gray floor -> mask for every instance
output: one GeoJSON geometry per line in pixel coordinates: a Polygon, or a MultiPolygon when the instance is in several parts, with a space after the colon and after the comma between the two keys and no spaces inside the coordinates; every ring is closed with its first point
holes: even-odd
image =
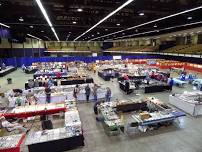
{"type": "MultiPolygon", "coordinates": [[[[78,104],[81,119],[83,126],[85,141],[85,146],[71,151],[74,152],[107,152],[111,151],[122,152],[181,152],[202,152],[202,117],[195,118],[188,115],[180,120],[180,125],[162,128],[160,130],[156,130],[146,133],[137,134],[129,136],[122,134],[118,136],[108,137],[104,132],[103,128],[100,124],[95,121],[95,117],[93,111],[93,103],[85,103],[81,104],[78,104]]],[[[106,82],[101,79],[97,75],[91,74],[95,81],[105,86],[109,86],[111,88],[113,95],[113,99],[122,99],[139,98],[149,96],[153,96],[158,98],[165,102],[169,102],[168,101],[169,92],[158,93],[154,93],[145,95],[145,94],[138,96],[134,94],[126,95],[120,90],[116,81],[112,82],[106,82]]],[[[0,78],[1,91],[2,90],[4,91],[11,88],[20,88],[24,87],[24,84],[27,79],[33,75],[26,75],[19,70],[9,75],[4,78],[0,78]],[[8,86],[5,79],[9,77],[13,78],[13,84],[8,86]]],[[[192,86],[190,86],[183,89],[175,87],[174,86],[173,93],[178,93],[182,92],[186,90],[188,91],[192,90],[192,86]]],[[[22,151],[27,151],[26,149],[22,151]]]]}

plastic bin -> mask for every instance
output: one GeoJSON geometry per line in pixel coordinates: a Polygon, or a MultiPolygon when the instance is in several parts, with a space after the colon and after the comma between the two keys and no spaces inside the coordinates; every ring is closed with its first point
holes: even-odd
{"type": "Polygon", "coordinates": [[[11,78],[7,78],[7,82],[8,84],[12,84],[12,79],[11,78]]]}

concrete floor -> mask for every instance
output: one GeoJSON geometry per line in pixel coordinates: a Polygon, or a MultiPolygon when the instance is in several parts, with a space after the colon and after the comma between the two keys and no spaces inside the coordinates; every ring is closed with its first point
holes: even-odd
{"type": "MultiPolygon", "coordinates": [[[[180,120],[180,125],[176,125],[159,129],[150,132],[132,135],[129,136],[124,134],[117,136],[110,137],[105,134],[102,125],[95,121],[95,117],[93,111],[93,103],[83,103],[78,105],[81,119],[83,126],[85,141],[85,146],[71,151],[69,152],[115,152],[113,151],[120,152],[178,152],[202,152],[202,117],[195,118],[188,115],[180,120]]],[[[153,96],[158,98],[164,102],[168,102],[168,97],[170,92],[157,93],[147,94],[143,94],[139,96],[133,94],[129,95],[125,95],[119,88],[118,84],[116,80],[108,82],[104,81],[96,75],[91,73],[92,77],[94,78],[95,82],[99,83],[105,86],[109,86],[111,88],[113,95],[113,99],[122,99],[139,98],[149,96],[153,96]]],[[[11,88],[23,88],[26,80],[33,75],[26,75],[19,70],[10,74],[4,78],[0,78],[1,90],[5,91],[11,88]],[[8,86],[5,79],[9,77],[13,78],[13,84],[8,86]]],[[[180,93],[186,90],[191,91],[193,87],[189,86],[182,89],[183,88],[173,87],[173,93],[180,93]]],[[[28,150],[24,147],[22,150],[24,152],[28,150]]]]}

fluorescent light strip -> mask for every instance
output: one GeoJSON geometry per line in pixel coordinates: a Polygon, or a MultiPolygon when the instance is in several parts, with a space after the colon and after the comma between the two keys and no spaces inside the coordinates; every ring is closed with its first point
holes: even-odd
{"type": "Polygon", "coordinates": [[[5,24],[1,23],[0,24],[0,25],[5,27],[9,28],[11,27],[5,24]]]}
{"type": "Polygon", "coordinates": [[[82,34],[73,40],[75,41],[87,33],[92,30],[106,20],[112,16],[123,8],[135,0],[127,0],[125,3],[112,12],[105,17],[93,26],[82,34]]]}
{"type": "Polygon", "coordinates": [[[175,26],[162,29],[149,31],[135,34],[125,36],[119,37],[117,37],[113,39],[107,39],[107,41],[110,41],[119,39],[129,37],[136,36],[144,34],[147,34],[159,31],[163,31],[176,28],[180,27],[184,27],[192,25],[194,25],[202,23],[202,21],[198,21],[200,22],[196,22],[182,25],[175,26]]]}
{"type": "Polygon", "coordinates": [[[108,36],[122,32],[133,29],[146,25],[156,22],[167,19],[173,17],[184,14],[190,12],[197,10],[202,9],[202,6],[201,6],[191,9],[183,11],[178,13],[163,17],[164,18],[161,18],[154,20],[141,24],[128,28],[124,30],[122,30],[115,32],[105,35],[95,38],[92,39],[89,41],[94,40],[104,37],[108,36]]]}
{"type": "Polygon", "coordinates": [[[39,38],[30,34],[26,34],[29,36],[36,39],[41,40],[43,40],[39,38]]]}
{"type": "Polygon", "coordinates": [[[51,28],[51,29],[53,32],[57,40],[60,41],[54,28],[51,22],[45,9],[41,2],[41,0],[35,0],[39,7],[47,22],[51,28]]]}

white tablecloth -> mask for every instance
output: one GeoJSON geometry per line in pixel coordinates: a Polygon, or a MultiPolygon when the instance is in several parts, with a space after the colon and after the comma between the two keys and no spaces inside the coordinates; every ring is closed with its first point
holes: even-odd
{"type": "MultiPolygon", "coordinates": [[[[54,103],[64,102],[66,99],[66,95],[52,95],[51,97],[51,101],[49,102],[54,103]]],[[[39,96],[36,98],[38,98],[37,102],[38,104],[42,104],[46,103],[46,96],[39,96]]]]}
{"type": "Polygon", "coordinates": [[[193,116],[195,116],[202,115],[202,104],[197,104],[188,102],[181,99],[177,97],[170,95],[169,98],[169,103],[180,109],[189,114],[193,116]]]}

